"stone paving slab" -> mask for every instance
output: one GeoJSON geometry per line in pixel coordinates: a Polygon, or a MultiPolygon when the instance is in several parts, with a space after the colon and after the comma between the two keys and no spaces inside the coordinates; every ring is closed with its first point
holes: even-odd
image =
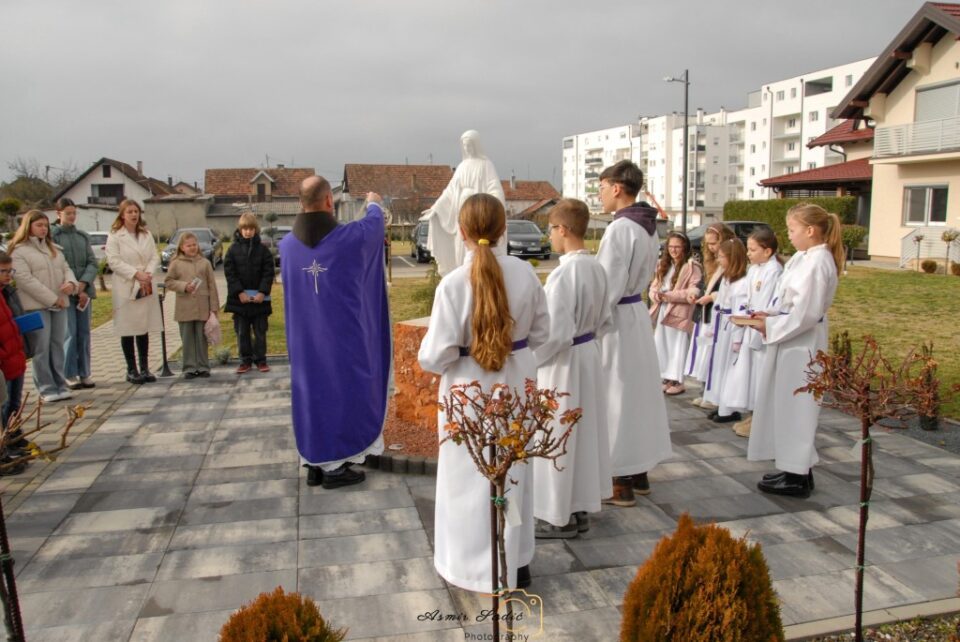
{"type": "MultiPolygon", "coordinates": [[[[259,593],[279,586],[311,595],[334,625],[349,627],[349,640],[462,640],[466,634],[488,634],[489,623],[477,621],[486,599],[445,584],[432,565],[434,479],[368,470],[365,483],[336,491],[306,486],[289,428],[289,366],[277,361],[271,373],[239,377],[229,368],[215,367],[211,379],[201,385],[178,378],[131,389],[125,398],[98,386],[92,397],[96,408],[102,391],[112,403],[56,463],[32,467],[25,479],[7,487],[7,519],[30,640],[140,640],[213,639],[233,610],[259,593]],[[431,612],[464,618],[425,617],[431,612]]],[[[574,540],[539,541],[532,564],[532,593],[543,599],[545,640],[617,638],[623,593],[662,535],[672,532],[681,513],[690,512],[697,520],[713,520],[763,547],[787,625],[798,625],[851,613],[858,505],[859,465],[852,450],[857,423],[837,413],[825,412],[818,442],[823,462],[817,471],[817,491],[807,500],[763,496],[754,485],[770,463],[745,461],[746,441],[708,421],[703,412],[686,404],[691,394],[669,399],[676,455],[650,473],[652,492],[629,509],[607,507],[591,518],[591,529],[574,540]]],[[[889,609],[951,597],[956,588],[955,560],[960,556],[960,457],[892,432],[877,438],[877,474],[868,535],[867,608],[889,609]]]]}

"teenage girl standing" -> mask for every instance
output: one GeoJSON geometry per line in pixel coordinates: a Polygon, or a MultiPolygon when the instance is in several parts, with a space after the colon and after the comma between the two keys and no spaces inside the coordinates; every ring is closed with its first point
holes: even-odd
{"type": "MultiPolygon", "coordinates": [[[[438,285],[427,332],[417,356],[423,370],[440,374],[439,398],[447,396],[452,386],[476,381],[488,392],[495,383],[522,391],[526,379],[537,379],[537,367],[533,351],[549,339],[549,320],[545,292],[530,264],[505,254],[505,221],[504,205],[494,196],[477,193],[466,200],[459,214],[460,231],[468,251],[463,265],[448,273],[438,285]]],[[[468,590],[490,592],[490,482],[477,471],[466,447],[447,441],[440,446],[436,490],[434,563],[439,574],[450,583],[468,590]]],[[[510,588],[529,585],[529,565],[534,553],[532,466],[521,463],[510,468],[507,500],[517,502],[521,513],[520,525],[506,525],[505,542],[510,588]]],[[[441,410],[437,422],[442,436],[447,419],[441,410]]]]}
{"type": "Polygon", "coordinates": [[[781,495],[808,497],[813,488],[812,467],[818,460],[814,442],[821,407],[810,393],[794,393],[805,385],[808,364],[817,351],[826,349],[828,341],[827,311],[832,303],[845,258],[839,218],[816,205],[800,203],[789,210],[786,220],[790,241],[797,250],[785,267],[771,304],[765,312],[753,314],[765,321],[759,329],[766,345],[748,450],[748,460],[774,459],[778,472],[766,475],[757,485],[762,492],[781,495]]]}

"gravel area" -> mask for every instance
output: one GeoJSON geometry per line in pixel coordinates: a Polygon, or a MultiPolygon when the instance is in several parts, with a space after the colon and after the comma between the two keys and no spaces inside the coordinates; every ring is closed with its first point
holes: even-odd
{"type": "MultiPolygon", "coordinates": [[[[886,642],[936,642],[960,640],[960,613],[947,616],[927,619],[922,618],[864,629],[864,639],[873,642],[881,641],[886,642]]],[[[812,638],[810,642],[847,642],[854,639],[853,633],[846,633],[841,635],[812,638]]]]}
{"type": "Polygon", "coordinates": [[[915,418],[908,421],[906,427],[887,427],[883,424],[889,423],[884,421],[879,422],[880,429],[896,433],[900,433],[931,445],[942,448],[952,453],[960,455],[960,424],[953,420],[945,419],[940,420],[938,430],[924,430],[919,427],[919,420],[915,418]]]}
{"type": "Polygon", "coordinates": [[[388,407],[387,422],[384,430],[385,454],[390,454],[431,457],[435,459],[438,455],[438,434],[432,430],[426,430],[418,426],[400,419],[396,417],[394,401],[391,399],[388,407]]]}

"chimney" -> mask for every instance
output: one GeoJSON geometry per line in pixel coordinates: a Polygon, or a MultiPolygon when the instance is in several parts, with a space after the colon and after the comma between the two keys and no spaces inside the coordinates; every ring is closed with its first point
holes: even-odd
{"type": "Polygon", "coordinates": [[[172,176],[168,175],[168,185],[171,187],[173,187],[173,181],[172,176]]]}
{"type": "Polygon", "coordinates": [[[704,121],[704,119],[705,113],[703,108],[698,106],[696,114],[697,121],[696,119],[697,124],[702,125],[704,121]]]}
{"type": "Polygon", "coordinates": [[[278,169],[284,169],[286,165],[278,163],[276,167],[278,169]]]}
{"type": "Polygon", "coordinates": [[[516,189],[516,180],[515,175],[512,171],[511,173],[510,184],[511,189],[516,189]]]}
{"type": "Polygon", "coordinates": [[[143,162],[139,160],[136,163],[137,168],[137,172],[139,175],[143,175],[143,162]]]}

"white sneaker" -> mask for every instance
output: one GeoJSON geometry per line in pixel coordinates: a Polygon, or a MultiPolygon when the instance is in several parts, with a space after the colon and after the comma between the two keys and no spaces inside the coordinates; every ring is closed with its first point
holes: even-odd
{"type": "Polygon", "coordinates": [[[49,403],[59,401],[65,398],[59,393],[55,393],[53,394],[45,395],[41,395],[41,400],[45,403],[49,403]]]}
{"type": "Polygon", "coordinates": [[[702,400],[700,404],[699,404],[701,408],[709,410],[714,410],[718,409],[718,405],[705,400],[702,400]]]}
{"type": "Polygon", "coordinates": [[[690,401],[690,405],[700,406],[701,402],[702,404],[703,398],[701,397],[697,397],[690,401]]]}
{"type": "Polygon", "coordinates": [[[74,396],[73,392],[69,391],[60,392],[58,396],[60,398],[57,400],[65,400],[72,399],[74,396]]]}

